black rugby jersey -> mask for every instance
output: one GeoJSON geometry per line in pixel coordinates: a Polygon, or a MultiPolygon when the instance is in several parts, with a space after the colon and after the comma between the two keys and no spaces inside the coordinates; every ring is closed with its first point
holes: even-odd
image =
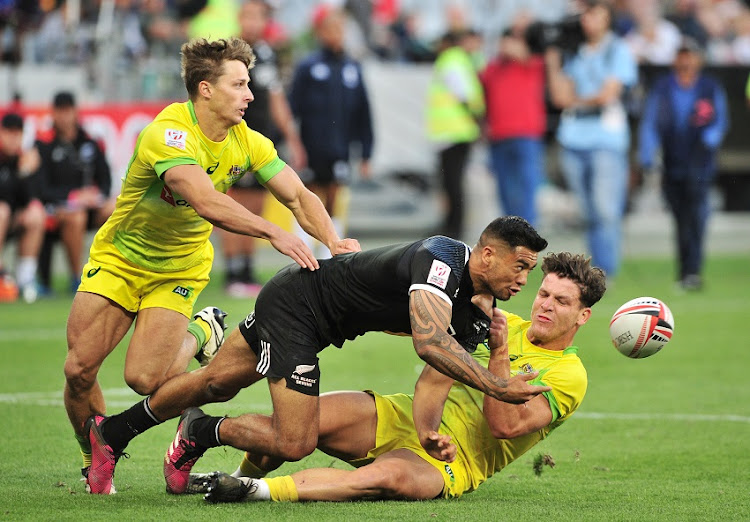
{"type": "Polygon", "coordinates": [[[452,318],[449,331],[466,350],[473,351],[478,343],[486,339],[490,318],[470,301],[474,291],[467,266],[470,250],[466,244],[443,236],[435,236],[418,242],[388,246],[361,252],[341,255],[320,262],[320,269],[315,271],[299,270],[305,297],[314,314],[323,340],[340,348],[346,340],[370,331],[385,331],[410,334],[409,294],[412,290],[423,289],[434,293],[452,305],[452,318]]]}

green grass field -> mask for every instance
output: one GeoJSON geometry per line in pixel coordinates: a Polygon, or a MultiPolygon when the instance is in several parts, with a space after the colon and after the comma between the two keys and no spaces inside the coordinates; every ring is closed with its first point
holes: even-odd
{"type": "MultiPolygon", "coordinates": [[[[207,505],[198,497],[176,497],[165,494],[160,462],[177,426],[173,420],[142,435],[127,448],[132,457],[119,463],[116,478],[118,494],[111,498],[85,495],[79,474],[80,458],[62,403],[65,328],[70,296],[43,300],[33,305],[0,303],[0,418],[5,427],[0,445],[0,520],[201,520],[541,520],[750,520],[750,386],[747,379],[750,346],[745,329],[750,321],[747,305],[750,275],[747,256],[709,259],[706,276],[707,286],[702,293],[681,294],[674,289],[671,260],[630,260],[576,340],[589,375],[589,389],[582,407],[562,428],[476,491],[456,501],[282,504],[207,505]],[[626,300],[645,294],[661,298],[672,308],[676,323],[675,336],[663,351],[647,360],[629,360],[618,353],[609,342],[608,321],[615,309],[626,300]],[[537,476],[532,468],[535,456],[548,453],[557,465],[537,476]]],[[[322,390],[371,388],[382,392],[411,391],[421,366],[408,339],[370,333],[340,350],[331,347],[322,353],[322,390]]],[[[122,371],[125,352],[121,345],[106,362],[99,377],[111,413],[120,411],[139,398],[124,385],[122,371]]],[[[225,404],[207,406],[210,413],[234,415],[247,411],[270,412],[267,388],[261,382],[225,404]]],[[[200,298],[198,308],[214,303],[229,312],[232,326],[250,310],[251,303],[223,296],[219,285],[211,285],[200,298]]],[[[241,456],[237,450],[221,448],[209,451],[198,463],[196,470],[234,470],[241,456]]],[[[527,317],[540,274],[538,270],[524,291],[504,306],[527,317]]],[[[312,466],[347,466],[317,451],[305,460],[280,468],[282,473],[312,466]]]]}

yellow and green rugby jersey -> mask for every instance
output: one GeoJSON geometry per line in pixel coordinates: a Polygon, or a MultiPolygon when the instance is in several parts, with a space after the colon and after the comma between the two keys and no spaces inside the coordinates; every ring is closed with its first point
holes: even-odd
{"type": "MultiPolygon", "coordinates": [[[[513,314],[506,313],[508,321],[508,339],[511,375],[538,371],[539,375],[532,383],[550,386],[553,390],[544,393],[552,412],[552,423],[536,432],[512,439],[497,439],[493,437],[482,413],[484,394],[461,383],[454,384],[446,403],[442,420],[442,430],[451,436],[470,476],[471,490],[475,489],[490,476],[518,458],[568,418],[581,404],[587,388],[587,373],[578,355],[576,347],[570,347],[562,351],[551,351],[534,346],[525,335],[531,323],[513,314]]],[[[480,345],[472,356],[486,368],[489,362],[490,353],[486,346],[480,345]]]]}
{"type": "Polygon", "coordinates": [[[159,272],[179,271],[193,266],[213,256],[213,250],[209,242],[212,225],[197,214],[178,193],[171,191],[162,180],[165,171],[174,166],[192,164],[199,165],[211,179],[216,190],[224,193],[249,170],[261,183],[265,183],[284,168],[285,164],[279,157],[271,141],[250,128],[243,122],[230,128],[227,136],[221,143],[208,140],[199,127],[192,102],[170,104],[140,134],[123,181],[121,193],[117,199],[116,210],[96,235],[91,252],[114,245],[124,258],[137,265],[159,272]]]}

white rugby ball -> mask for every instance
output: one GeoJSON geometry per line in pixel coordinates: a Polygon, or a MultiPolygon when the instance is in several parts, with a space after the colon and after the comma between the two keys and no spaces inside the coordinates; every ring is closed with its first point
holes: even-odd
{"type": "Polygon", "coordinates": [[[645,358],[658,352],[668,343],[673,334],[675,325],[673,316],[666,304],[657,298],[649,297],[640,297],[629,301],[620,307],[614,314],[610,323],[610,333],[613,344],[617,350],[624,355],[631,358],[645,358]]]}

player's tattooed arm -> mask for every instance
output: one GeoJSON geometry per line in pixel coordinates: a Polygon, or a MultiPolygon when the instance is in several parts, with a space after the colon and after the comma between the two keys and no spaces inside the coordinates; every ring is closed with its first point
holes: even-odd
{"type": "Polygon", "coordinates": [[[519,376],[507,380],[493,374],[476,362],[448,332],[452,310],[451,305],[434,293],[424,290],[415,290],[410,293],[410,315],[413,343],[417,354],[426,362],[440,372],[499,400],[515,403],[521,403],[550,388],[532,386],[525,382],[533,378],[535,374],[519,376]]]}
{"type": "Polygon", "coordinates": [[[488,372],[474,361],[468,352],[448,333],[453,308],[443,299],[433,293],[423,290],[415,290],[410,293],[410,314],[413,342],[416,352],[423,360],[442,373],[454,379],[469,385],[493,396],[492,388],[506,388],[506,381],[488,372]]]}

